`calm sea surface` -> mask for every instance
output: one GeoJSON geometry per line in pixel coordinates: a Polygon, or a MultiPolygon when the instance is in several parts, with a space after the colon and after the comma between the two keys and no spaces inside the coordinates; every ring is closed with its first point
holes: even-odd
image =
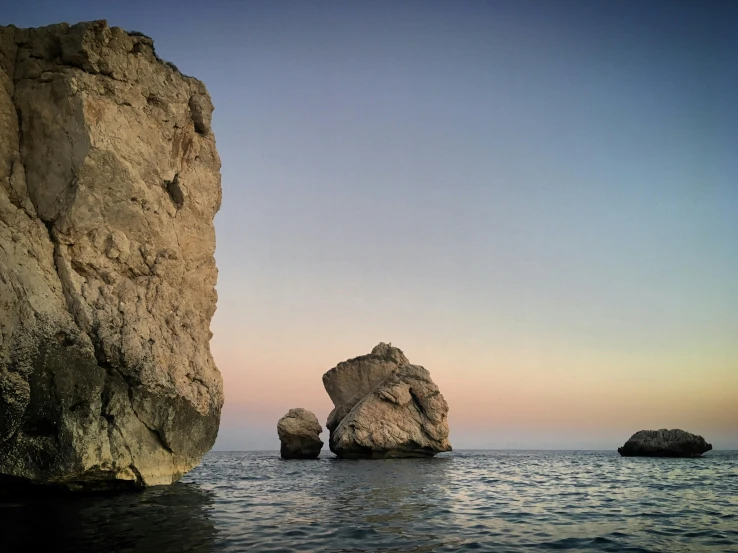
{"type": "Polygon", "coordinates": [[[53,543],[53,551],[107,552],[132,551],[306,551],[358,551],[437,552],[474,550],[499,552],[529,550],[664,552],[738,552],[738,452],[713,452],[700,459],[621,458],[615,452],[459,451],[424,460],[351,461],[334,459],[329,452],[316,461],[282,461],[276,452],[209,453],[199,467],[174,486],[114,497],[35,499],[0,502],[0,551],[29,551],[33,545],[53,543]]]}

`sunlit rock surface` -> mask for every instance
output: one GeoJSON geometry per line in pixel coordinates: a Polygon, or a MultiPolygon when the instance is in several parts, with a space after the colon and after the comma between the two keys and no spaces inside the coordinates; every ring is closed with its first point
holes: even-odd
{"type": "Polygon", "coordinates": [[[0,27],[0,340],[0,480],[62,485],[74,489],[104,489],[172,483],[198,463],[216,439],[223,397],[221,377],[209,352],[209,324],[216,307],[213,219],[221,203],[220,163],[210,125],[212,105],[204,85],[156,57],[151,39],[98,21],[73,25],[61,24],[35,29],[0,27]]]}
{"type": "Polygon", "coordinates": [[[327,426],[330,431],[329,447],[338,457],[353,458],[427,457],[452,449],[448,440],[449,428],[447,419],[448,405],[426,369],[409,363],[402,351],[388,344],[380,343],[369,354],[340,363],[323,375],[323,383],[335,406],[328,419],[327,426]]]}

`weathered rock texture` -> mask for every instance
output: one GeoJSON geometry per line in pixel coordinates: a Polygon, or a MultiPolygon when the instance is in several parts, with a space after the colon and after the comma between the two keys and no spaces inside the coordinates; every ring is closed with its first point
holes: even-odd
{"type": "Polygon", "coordinates": [[[319,438],[322,428],[316,416],[311,412],[302,408],[296,408],[291,410],[278,421],[277,429],[281,444],[280,453],[284,459],[313,459],[319,456],[323,443],[319,438]]]}
{"type": "Polygon", "coordinates": [[[7,480],[62,485],[72,488],[110,488],[171,483],[197,464],[216,438],[222,401],[222,380],[209,352],[209,323],[216,307],[213,218],[221,203],[220,163],[210,125],[212,106],[203,84],[156,58],[151,38],[108,27],[104,21],[30,29],[0,28],[0,474],[7,480]]]}
{"type": "Polygon", "coordinates": [[[335,406],[328,419],[327,426],[330,432],[329,448],[339,457],[352,458],[425,457],[452,450],[448,440],[449,430],[447,418],[448,406],[436,385],[432,382],[429,372],[421,366],[411,365],[401,350],[381,342],[369,354],[340,363],[323,375],[323,383],[335,406]]]}
{"type": "Polygon", "coordinates": [[[712,445],[706,442],[702,436],[695,435],[682,430],[676,429],[672,430],[662,429],[657,431],[651,430],[643,430],[634,434],[618,451],[623,456],[681,457],[697,457],[712,449],[712,445]]]}

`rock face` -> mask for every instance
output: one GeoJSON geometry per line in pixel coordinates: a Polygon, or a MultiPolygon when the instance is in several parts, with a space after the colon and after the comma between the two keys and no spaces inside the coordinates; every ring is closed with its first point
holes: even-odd
{"type": "Polygon", "coordinates": [[[401,350],[381,342],[369,354],[340,363],[323,375],[323,383],[335,406],[328,419],[327,426],[330,432],[329,448],[339,457],[352,458],[427,457],[452,449],[448,440],[449,430],[447,418],[448,406],[436,385],[432,382],[429,372],[421,366],[411,365],[401,350]]]}
{"type": "Polygon", "coordinates": [[[622,456],[680,457],[697,457],[712,449],[712,445],[706,442],[702,436],[695,435],[682,430],[676,429],[672,430],[662,429],[657,431],[651,430],[643,430],[636,433],[627,441],[623,447],[617,449],[622,456]]]}
{"type": "Polygon", "coordinates": [[[59,485],[74,489],[133,487],[171,483],[195,466],[216,438],[223,399],[221,378],[209,352],[209,323],[216,307],[213,219],[221,203],[220,163],[210,125],[212,105],[203,84],[182,74],[155,56],[152,39],[95,22],[30,29],[0,27],[0,340],[0,481],[59,485]]]}
{"type": "Polygon", "coordinates": [[[296,408],[291,410],[278,421],[277,431],[281,444],[280,452],[282,457],[286,459],[313,459],[319,456],[323,443],[319,438],[322,428],[316,416],[310,411],[300,408],[296,408]]]}

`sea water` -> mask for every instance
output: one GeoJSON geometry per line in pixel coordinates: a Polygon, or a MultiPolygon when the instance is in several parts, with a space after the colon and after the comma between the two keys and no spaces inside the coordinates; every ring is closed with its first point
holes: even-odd
{"type": "Polygon", "coordinates": [[[457,451],[430,459],[341,461],[326,452],[314,461],[285,461],[275,452],[210,452],[200,465],[175,485],[111,497],[30,498],[0,501],[0,551],[27,551],[35,545],[52,543],[54,551],[104,552],[149,551],[361,552],[539,551],[720,552],[738,551],[738,452],[713,452],[696,459],[621,458],[616,452],[520,451],[457,451]]]}

